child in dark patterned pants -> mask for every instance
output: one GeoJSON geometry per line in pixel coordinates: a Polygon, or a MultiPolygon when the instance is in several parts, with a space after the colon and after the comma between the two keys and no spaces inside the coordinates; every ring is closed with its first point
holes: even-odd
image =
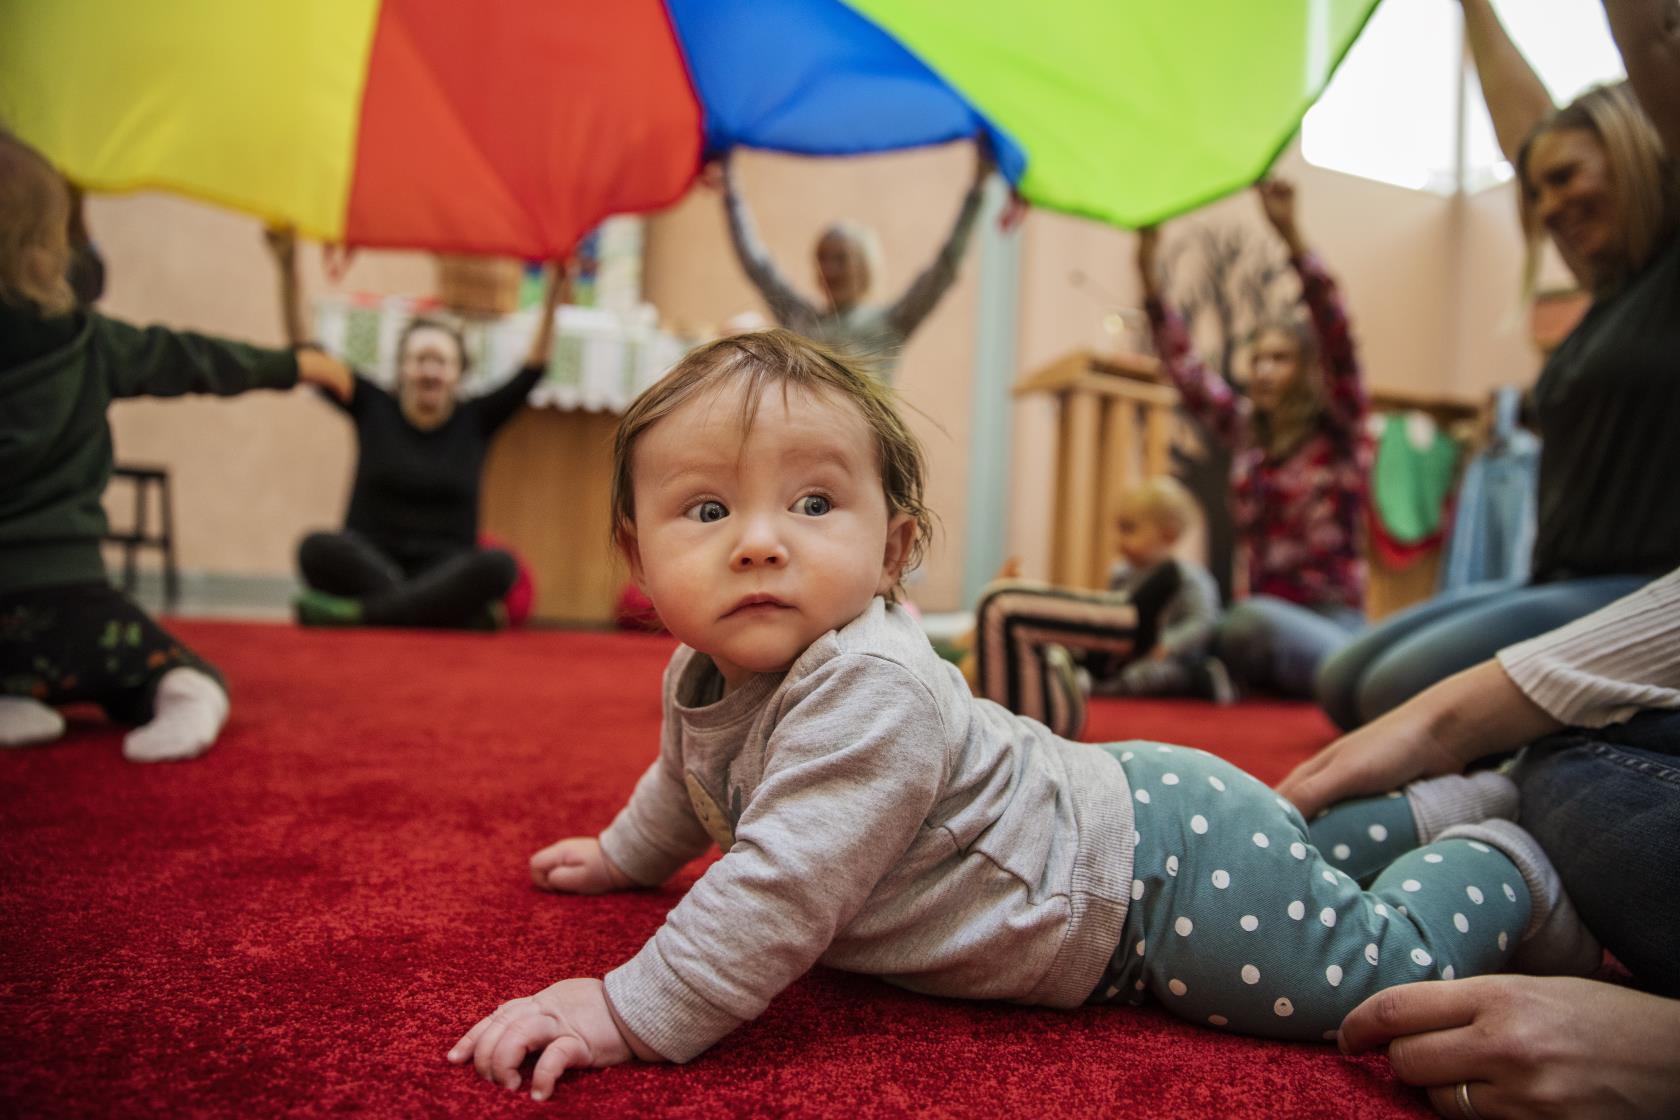
{"type": "Polygon", "coordinates": [[[41,155],[0,129],[0,748],[52,741],[65,727],[56,705],[94,700],[118,721],[141,724],[125,738],[124,756],[140,762],[194,757],[212,745],[228,714],[228,696],[218,674],[108,584],[99,546],[108,526],[100,500],[112,469],[113,443],[106,410],[115,398],[203,393],[230,395],[258,388],[287,388],[306,380],[343,395],[351,387],[348,367],[322,354],[269,350],[162,327],[138,329],[77,305],[68,282],[70,197],[63,180],[41,155]]]}

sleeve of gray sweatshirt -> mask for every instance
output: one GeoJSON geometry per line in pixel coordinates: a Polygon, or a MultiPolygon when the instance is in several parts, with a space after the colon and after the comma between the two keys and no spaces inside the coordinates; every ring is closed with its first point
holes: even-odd
{"type": "Polygon", "coordinates": [[[777,269],[768,249],[759,236],[743,199],[736,188],[732,173],[726,171],[724,201],[728,229],[739,261],[748,277],[765,301],[777,322],[793,330],[808,331],[820,315],[819,310],[799,294],[777,269]]]}
{"type": "Polygon", "coordinates": [[[930,265],[915,278],[903,294],[886,311],[886,317],[901,339],[907,339],[934,308],[956,278],[961,261],[966,252],[983,200],[983,183],[975,183],[965,195],[952,229],[930,265]]]}
{"type": "Polygon", "coordinates": [[[1547,634],[1508,647],[1498,653],[1498,660],[1517,687],[1552,717],[1569,726],[1602,727],[1625,720],[1644,709],[1680,709],[1680,569],[1609,605],[1547,634]]]}
{"type": "Polygon", "coordinates": [[[925,685],[901,664],[869,654],[850,653],[825,661],[780,694],[782,712],[767,745],[762,781],[738,820],[734,847],[701,877],[639,954],[604,978],[615,1011],[638,1037],[669,1060],[685,1063],[737,1026],[758,1016],[776,995],[815,964],[914,840],[940,794],[946,766],[939,706],[925,685]]]}
{"type": "Polygon", "coordinates": [[[604,854],[636,883],[652,886],[662,883],[686,863],[702,854],[713,842],[695,815],[685,789],[678,738],[678,723],[674,711],[674,683],[692,654],[684,649],[667,666],[663,690],[663,715],[659,756],[642,775],[626,805],[599,838],[604,854]]]}

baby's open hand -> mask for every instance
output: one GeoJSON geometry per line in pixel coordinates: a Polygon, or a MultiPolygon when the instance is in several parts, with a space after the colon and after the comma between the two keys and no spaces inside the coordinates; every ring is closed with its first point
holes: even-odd
{"type": "Polygon", "coordinates": [[[510,1090],[517,1090],[521,1082],[520,1067],[528,1052],[542,1051],[531,1077],[531,1096],[537,1101],[551,1096],[556,1082],[568,1068],[605,1067],[622,1063],[632,1056],[631,1047],[615,1024],[601,980],[589,978],[565,979],[531,996],[506,1002],[480,1021],[457,1042],[447,1055],[449,1062],[460,1064],[471,1061],[481,1078],[510,1090]]]}
{"type": "Polygon", "coordinates": [[[593,894],[632,888],[635,884],[606,857],[595,837],[574,837],[561,840],[535,853],[529,861],[532,880],[539,888],[570,893],[593,894]]]}

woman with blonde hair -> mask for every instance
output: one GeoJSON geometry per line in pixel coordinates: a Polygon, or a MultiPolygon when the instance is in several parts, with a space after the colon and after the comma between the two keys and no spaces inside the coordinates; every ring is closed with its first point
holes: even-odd
{"type": "Polygon", "coordinates": [[[1183,405],[1233,450],[1232,499],[1239,538],[1247,563],[1247,597],[1229,610],[1219,626],[1214,651],[1240,685],[1284,695],[1309,697],[1320,662],[1361,626],[1365,572],[1359,549],[1370,456],[1365,428],[1366,397],[1354,342],[1336,284],[1299,234],[1293,185],[1269,179],[1256,187],[1266,217],[1285,244],[1300,280],[1309,322],[1283,315],[1260,322],[1249,336],[1250,369],[1245,394],[1238,393],[1194,354],[1185,322],[1163,299],[1156,263],[1157,229],[1139,230],[1137,260],[1158,356],[1182,395],[1183,405]]]}
{"type": "Polygon", "coordinates": [[[1475,586],[1403,611],[1352,642],[1325,664],[1318,683],[1320,702],[1342,728],[1356,728],[1508,645],[1557,628],[1629,593],[1680,564],[1680,503],[1674,499],[1673,480],[1680,475],[1680,443],[1673,428],[1680,413],[1680,176],[1673,153],[1680,149],[1680,7],[1672,0],[1607,0],[1606,7],[1630,80],[1591,90],[1555,111],[1543,86],[1504,32],[1487,0],[1464,0],[1467,32],[1499,139],[1518,171],[1520,216],[1530,244],[1526,283],[1531,289],[1543,241],[1548,240],[1593,301],[1582,320],[1549,357],[1532,392],[1541,446],[1538,531],[1528,583],[1475,586]]]}

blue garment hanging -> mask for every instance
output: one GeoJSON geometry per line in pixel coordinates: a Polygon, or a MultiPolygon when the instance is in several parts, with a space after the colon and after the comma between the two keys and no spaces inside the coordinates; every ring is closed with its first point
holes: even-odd
{"type": "Polygon", "coordinates": [[[1521,393],[1511,386],[1496,390],[1493,432],[1489,444],[1469,462],[1461,483],[1458,506],[1448,535],[1439,577],[1439,590],[1445,591],[1490,581],[1520,583],[1528,581],[1537,525],[1540,438],[1516,425],[1521,393]]]}

